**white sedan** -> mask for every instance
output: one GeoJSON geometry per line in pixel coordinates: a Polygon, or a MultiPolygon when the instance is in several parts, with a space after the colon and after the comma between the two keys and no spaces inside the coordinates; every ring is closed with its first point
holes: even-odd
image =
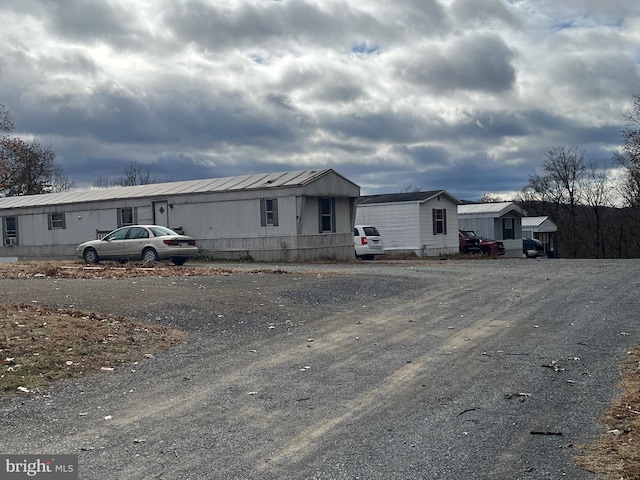
{"type": "Polygon", "coordinates": [[[99,240],[93,240],[82,243],[76,249],[76,254],[79,258],[83,258],[87,263],[97,263],[102,259],[121,260],[142,260],[146,263],[170,258],[175,265],[183,265],[188,258],[197,256],[200,252],[193,237],[179,234],[166,227],[154,225],[131,225],[114,230],[103,238],[99,240]]]}

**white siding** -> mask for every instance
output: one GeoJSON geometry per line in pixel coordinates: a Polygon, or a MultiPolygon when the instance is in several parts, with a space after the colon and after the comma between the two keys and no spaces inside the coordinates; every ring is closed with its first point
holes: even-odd
{"type": "Polygon", "coordinates": [[[380,232],[385,245],[385,251],[394,252],[411,251],[420,256],[436,256],[458,253],[458,228],[457,205],[444,196],[423,203],[417,202],[404,202],[377,204],[362,204],[357,206],[356,219],[355,223],[376,226],[380,232]],[[433,235],[432,211],[435,208],[447,210],[447,234],[433,235]]]}
{"type": "Polygon", "coordinates": [[[425,256],[436,256],[446,254],[453,254],[458,253],[459,247],[457,205],[444,198],[439,199],[435,198],[420,205],[420,242],[425,256]],[[446,209],[447,234],[433,235],[433,209],[446,209]]]}
{"type": "Polygon", "coordinates": [[[461,230],[473,230],[478,235],[484,236],[491,239],[501,240],[500,235],[498,236],[496,232],[495,219],[490,217],[471,217],[469,218],[465,215],[459,215],[458,219],[461,230]]]}
{"type": "Polygon", "coordinates": [[[278,202],[278,226],[261,226],[260,205],[260,199],[254,199],[234,201],[222,201],[213,203],[204,203],[175,205],[168,216],[171,227],[182,227],[187,235],[202,239],[245,238],[268,236],[290,235],[296,233],[295,220],[295,197],[279,197],[278,202]],[[175,225],[171,218],[180,219],[180,225],[175,225]]]}
{"type": "MultiPolygon", "coordinates": [[[[195,237],[204,255],[228,258],[252,257],[258,260],[302,260],[324,258],[346,261],[354,259],[353,236],[354,206],[359,194],[359,187],[332,171],[291,174],[265,175],[237,177],[244,182],[241,186],[224,184],[219,190],[211,191],[206,182],[182,182],[133,188],[115,189],[111,192],[80,192],[64,196],[52,194],[29,199],[12,199],[5,209],[0,209],[0,216],[16,216],[18,223],[18,246],[5,247],[0,242],[0,257],[71,257],[79,243],[96,238],[96,231],[109,231],[118,227],[118,208],[136,208],[138,224],[154,224],[153,202],[163,202],[167,205],[166,217],[169,228],[182,228],[184,233],[195,237]],[[319,232],[318,196],[335,198],[335,232],[319,232]],[[278,200],[278,226],[261,226],[260,200],[264,198],[273,198],[278,200]],[[65,213],[66,229],[48,230],[48,213],[65,213]],[[108,193],[114,193],[114,198],[108,199],[108,193]]],[[[214,179],[210,182],[222,182],[214,179]]]]}
{"type": "Polygon", "coordinates": [[[382,204],[358,205],[355,224],[376,226],[384,240],[385,251],[400,251],[407,250],[414,251],[419,255],[421,250],[420,237],[420,228],[418,218],[418,203],[399,203],[395,204],[382,204]]]}

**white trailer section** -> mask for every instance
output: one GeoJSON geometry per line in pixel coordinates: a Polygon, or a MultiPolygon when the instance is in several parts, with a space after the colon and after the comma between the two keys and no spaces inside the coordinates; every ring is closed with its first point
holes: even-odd
{"type": "Polygon", "coordinates": [[[383,239],[386,253],[414,253],[419,256],[438,256],[458,253],[459,248],[457,207],[461,202],[457,198],[443,190],[415,192],[364,196],[358,202],[356,216],[356,225],[371,225],[377,227],[383,239]]]}

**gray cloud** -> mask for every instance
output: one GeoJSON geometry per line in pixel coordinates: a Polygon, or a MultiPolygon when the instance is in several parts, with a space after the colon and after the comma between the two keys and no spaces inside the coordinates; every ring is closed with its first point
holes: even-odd
{"type": "Polygon", "coordinates": [[[149,165],[159,180],[176,180],[292,169],[333,167],[362,186],[365,193],[393,192],[411,185],[428,189],[443,188],[462,198],[476,198],[486,193],[519,190],[550,148],[559,145],[581,145],[591,158],[603,159],[619,142],[624,122],[622,112],[639,86],[640,6],[623,1],[480,0],[380,2],[351,1],[171,0],[7,0],[0,22],[4,40],[0,48],[0,100],[12,113],[18,132],[52,145],[62,166],[77,184],[88,185],[98,177],[119,176],[130,160],[149,165]]]}
{"type": "Polygon", "coordinates": [[[474,24],[484,28],[488,27],[497,29],[503,26],[520,28],[522,23],[509,8],[507,4],[501,0],[455,0],[451,6],[451,10],[457,21],[467,24],[474,24]]]}
{"type": "Polygon", "coordinates": [[[396,66],[399,74],[405,73],[408,80],[440,93],[461,89],[500,93],[507,92],[513,88],[516,77],[516,71],[511,62],[515,56],[514,52],[510,49],[500,37],[493,35],[482,35],[478,36],[465,36],[444,45],[432,46],[416,51],[411,62],[405,60],[405,64],[396,66]]]}

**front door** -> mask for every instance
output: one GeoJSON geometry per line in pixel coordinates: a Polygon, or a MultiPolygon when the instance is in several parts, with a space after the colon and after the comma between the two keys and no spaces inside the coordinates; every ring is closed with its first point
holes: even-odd
{"type": "Polygon", "coordinates": [[[154,208],[154,224],[162,226],[168,227],[168,201],[159,201],[153,202],[154,208]]]}

